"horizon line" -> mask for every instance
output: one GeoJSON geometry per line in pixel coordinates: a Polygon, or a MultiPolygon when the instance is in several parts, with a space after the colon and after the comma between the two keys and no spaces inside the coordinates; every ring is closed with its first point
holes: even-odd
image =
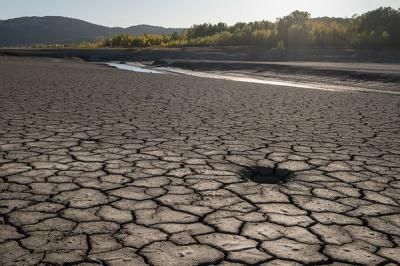
{"type": "MultiPolygon", "coordinates": [[[[141,23],[137,24],[133,24],[129,26],[123,27],[125,26],[116,26],[108,25],[101,23],[92,22],[83,18],[74,17],[70,16],[56,15],[43,15],[41,16],[37,15],[27,16],[23,16],[7,18],[1,18],[0,21],[4,21],[22,18],[37,18],[54,17],[58,17],[74,19],[86,22],[92,24],[105,27],[112,28],[127,28],[135,26],[140,26],[144,25],[149,26],[153,26],[166,28],[185,29],[189,28],[195,25],[199,25],[207,23],[212,24],[218,24],[216,23],[206,22],[196,23],[189,26],[169,26],[141,23]]],[[[367,11],[361,14],[353,14],[351,17],[347,16],[340,17],[336,16],[324,16],[312,17],[312,15],[309,11],[299,10],[294,10],[287,14],[286,16],[291,14],[291,12],[297,11],[307,12],[311,14],[310,19],[325,18],[348,19],[358,15],[361,15],[366,13],[380,8],[384,8],[388,7],[392,8],[396,10],[395,8],[388,6],[381,6],[381,7],[367,11]]],[[[233,24],[229,24],[221,21],[217,23],[224,23],[230,26],[234,25],[237,23],[248,23],[260,21],[264,21],[275,22],[283,17],[277,17],[274,21],[266,19],[258,20],[238,21],[233,24]]]]}

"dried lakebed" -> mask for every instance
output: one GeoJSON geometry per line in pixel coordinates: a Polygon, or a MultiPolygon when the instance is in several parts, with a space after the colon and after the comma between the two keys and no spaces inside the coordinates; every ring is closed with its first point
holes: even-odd
{"type": "Polygon", "coordinates": [[[184,75],[164,75],[129,72],[80,62],[57,60],[0,57],[0,265],[7,265],[308,265],[324,264],[345,265],[396,265],[400,263],[400,145],[399,96],[382,93],[336,92],[192,77],[184,75]]]}

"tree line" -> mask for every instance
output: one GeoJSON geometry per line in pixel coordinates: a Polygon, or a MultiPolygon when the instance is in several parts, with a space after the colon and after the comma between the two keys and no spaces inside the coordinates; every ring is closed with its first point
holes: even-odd
{"type": "Polygon", "coordinates": [[[275,22],[261,21],[246,23],[240,23],[230,26],[224,23],[212,24],[206,23],[194,26],[182,32],[169,35],[146,35],[137,36],[124,34],[83,44],[70,44],[70,46],[97,47],[122,47],[126,48],[137,47],[149,47],[153,46],[166,47],[208,46],[212,47],[229,46],[254,46],[268,48],[362,48],[372,49],[400,48],[400,11],[389,7],[383,7],[360,15],[355,15],[351,18],[332,18],[328,17],[312,18],[309,12],[295,11],[275,22]]]}

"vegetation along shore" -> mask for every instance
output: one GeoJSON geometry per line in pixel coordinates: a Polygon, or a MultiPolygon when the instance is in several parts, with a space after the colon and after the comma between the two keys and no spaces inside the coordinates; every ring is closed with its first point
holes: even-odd
{"type": "Polygon", "coordinates": [[[224,23],[195,25],[188,29],[171,34],[159,35],[144,34],[142,35],[122,34],[112,37],[77,43],[35,45],[36,48],[85,48],[118,47],[126,48],[141,47],[208,47],[249,46],[269,48],[342,48],[373,49],[400,48],[400,11],[389,7],[383,7],[360,15],[355,15],[350,18],[334,18],[330,17],[312,18],[309,12],[295,11],[275,22],[265,21],[259,21],[247,23],[237,23],[231,26],[224,23]]]}

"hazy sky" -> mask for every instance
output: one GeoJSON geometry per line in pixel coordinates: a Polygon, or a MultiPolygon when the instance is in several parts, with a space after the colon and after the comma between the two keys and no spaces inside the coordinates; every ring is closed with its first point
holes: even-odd
{"type": "Polygon", "coordinates": [[[277,18],[286,15],[295,9],[309,11],[313,17],[322,16],[350,17],[355,13],[360,14],[381,6],[389,6],[400,9],[400,0],[0,0],[0,19],[5,19],[23,16],[38,16],[53,15],[73,17],[108,26],[129,26],[139,24],[147,24],[177,27],[186,27],[205,22],[217,23],[221,21],[230,24],[240,21],[246,22],[265,19],[273,21],[277,18]]]}

